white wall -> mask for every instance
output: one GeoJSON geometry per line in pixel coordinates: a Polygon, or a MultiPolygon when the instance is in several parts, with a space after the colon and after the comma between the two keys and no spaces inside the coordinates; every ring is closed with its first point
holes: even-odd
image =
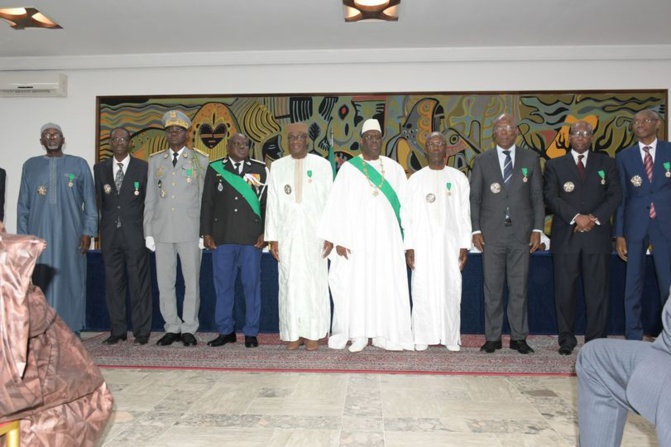
{"type": "Polygon", "coordinates": [[[255,60],[254,64],[194,67],[102,69],[54,69],[68,75],[68,98],[0,98],[0,127],[3,137],[2,159],[0,166],[7,170],[6,223],[9,232],[16,230],[16,205],[22,165],[26,159],[45,152],[39,143],[40,126],[51,120],[62,126],[66,140],[65,153],[85,157],[92,166],[95,155],[96,96],[125,95],[315,93],[442,91],[488,91],[617,89],[671,89],[671,59],[656,60],[648,58],[644,60],[558,60],[414,62],[299,63],[265,65],[255,60]]]}

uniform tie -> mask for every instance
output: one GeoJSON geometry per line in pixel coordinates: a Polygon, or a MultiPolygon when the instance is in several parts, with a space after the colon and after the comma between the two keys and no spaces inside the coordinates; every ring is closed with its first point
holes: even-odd
{"type": "Polygon", "coordinates": [[[240,174],[240,167],[241,163],[240,162],[236,162],[234,165],[236,173],[240,174]]]}
{"type": "Polygon", "coordinates": [[[504,150],[503,152],[505,156],[504,167],[504,184],[506,188],[508,188],[512,177],[513,169],[511,156],[509,150],[504,150]]]}
{"type": "Polygon", "coordinates": [[[582,183],[585,179],[586,174],[585,167],[584,162],[583,164],[584,155],[578,155],[577,169],[579,178],[582,183]]]}
{"type": "MultiPolygon", "coordinates": [[[[117,194],[117,195],[120,194],[120,190],[123,182],[124,177],[123,168],[123,163],[117,163],[118,169],[115,176],[115,183],[117,194]]],[[[120,216],[117,216],[116,228],[120,228],[121,226],[121,221],[120,216]]]]}
{"type": "Polygon", "coordinates": [[[173,152],[173,158],[172,163],[173,167],[175,167],[177,163],[179,154],[177,153],[179,152],[173,152]]]}
{"type": "MultiPolygon", "coordinates": [[[[652,183],[653,167],[653,162],[652,157],[649,151],[650,151],[651,147],[646,145],[643,149],[645,153],[644,161],[644,165],[647,177],[650,183],[652,183]]],[[[656,218],[656,213],[654,203],[651,202],[650,206],[649,217],[653,219],[656,218]]]]}

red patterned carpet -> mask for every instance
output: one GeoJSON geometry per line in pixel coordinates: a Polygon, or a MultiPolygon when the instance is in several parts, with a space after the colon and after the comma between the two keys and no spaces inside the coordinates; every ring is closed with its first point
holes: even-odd
{"type": "Polygon", "coordinates": [[[205,344],[217,335],[210,333],[197,333],[198,347],[184,347],[180,342],[164,348],[154,345],[162,333],[152,334],[149,344],[142,346],[133,346],[131,333],[128,341],[109,346],[101,344],[108,334],[102,334],[85,340],[84,344],[99,366],[104,367],[176,369],[203,369],[241,371],[314,372],[437,374],[548,375],[574,375],[577,349],[572,356],[562,356],[557,353],[556,337],[541,335],[528,337],[528,343],[536,352],[530,355],[522,355],[508,348],[509,337],[504,336],[503,349],[493,354],[480,353],[479,348],[484,341],[483,335],[463,335],[461,352],[449,352],[444,347],[434,346],[423,352],[389,352],[370,346],[360,353],[328,349],[324,343],[318,351],[308,352],[301,348],[296,351],[288,351],[277,334],[259,334],[260,347],[253,349],[244,348],[244,337],[239,333],[237,343],[214,348],[205,344]]]}

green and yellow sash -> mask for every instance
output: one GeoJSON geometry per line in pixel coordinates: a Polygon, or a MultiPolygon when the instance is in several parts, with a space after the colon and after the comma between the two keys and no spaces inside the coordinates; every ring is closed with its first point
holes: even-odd
{"type": "Polygon", "coordinates": [[[251,186],[244,180],[244,178],[232,172],[225,170],[223,160],[210,163],[210,166],[228,183],[237,191],[240,193],[250,206],[254,213],[261,219],[261,213],[260,202],[258,197],[251,186]]]}
{"type": "Polygon", "coordinates": [[[400,211],[400,202],[396,193],[393,188],[386,179],[383,179],[380,173],[374,168],[360,157],[357,156],[348,161],[364,175],[367,175],[364,171],[364,163],[367,165],[368,177],[371,183],[375,185],[381,185],[379,189],[387,199],[395,213],[402,238],[404,234],[401,224],[400,211]]]}

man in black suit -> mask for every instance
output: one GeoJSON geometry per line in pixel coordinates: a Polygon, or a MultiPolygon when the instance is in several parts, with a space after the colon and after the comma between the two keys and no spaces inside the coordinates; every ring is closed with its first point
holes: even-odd
{"type": "Polygon", "coordinates": [[[235,322],[233,315],[235,296],[235,281],[239,270],[245,298],[246,316],[243,330],[246,348],[257,347],[261,304],[260,286],[261,282],[260,268],[262,250],[264,243],[264,222],[266,199],[266,181],[268,173],[264,163],[249,158],[249,140],[246,135],[238,133],[230,137],[227,146],[228,157],[210,163],[206,172],[201,206],[200,231],[206,248],[214,251],[212,257],[216,298],[215,321],[219,335],[208,343],[209,346],[220,346],[236,341],[235,322]]]}
{"type": "Polygon", "coordinates": [[[621,190],[615,160],[605,154],[590,152],[593,130],[590,124],[585,121],[579,121],[572,125],[570,131],[571,152],[562,157],[548,160],[545,166],[544,198],[547,206],[554,215],[551,233],[554,270],[554,294],[557,313],[559,354],[570,355],[577,343],[574,331],[575,310],[577,298],[576,291],[579,275],[583,281],[587,323],[584,342],[607,336],[609,312],[608,307],[609,260],[612,249],[611,219],[621,201],[621,190]]]}
{"type": "Polygon", "coordinates": [[[6,171],[0,167],[0,222],[4,222],[5,195],[6,177],[6,171]]]}
{"type": "Polygon", "coordinates": [[[484,152],[476,157],[471,174],[470,202],[474,246],[482,252],[485,307],[485,330],[486,342],[481,348],[482,352],[491,353],[502,348],[501,336],[503,321],[503,285],[507,281],[508,291],[507,315],[511,334],[509,347],[523,354],[534,353],[526,341],[528,333],[527,308],[527,284],[530,255],[539,248],[544,221],[544,207],[542,193],[542,176],[538,156],[532,151],[515,146],[515,140],[519,133],[514,119],[509,115],[503,114],[494,122],[494,139],[497,145],[495,149],[484,152]]]}
{"type": "Polygon", "coordinates": [[[111,345],[127,339],[126,302],[127,281],[130,287],[131,316],[135,345],[145,345],[148,341],[151,328],[152,316],[149,256],[144,240],[143,227],[144,206],[147,181],[148,163],[129,155],[130,132],[121,126],[110,133],[110,145],[114,155],[94,166],[95,187],[101,218],[100,232],[102,253],[105,268],[106,290],[106,299],[111,322],[111,335],[102,343],[111,345]]]}

